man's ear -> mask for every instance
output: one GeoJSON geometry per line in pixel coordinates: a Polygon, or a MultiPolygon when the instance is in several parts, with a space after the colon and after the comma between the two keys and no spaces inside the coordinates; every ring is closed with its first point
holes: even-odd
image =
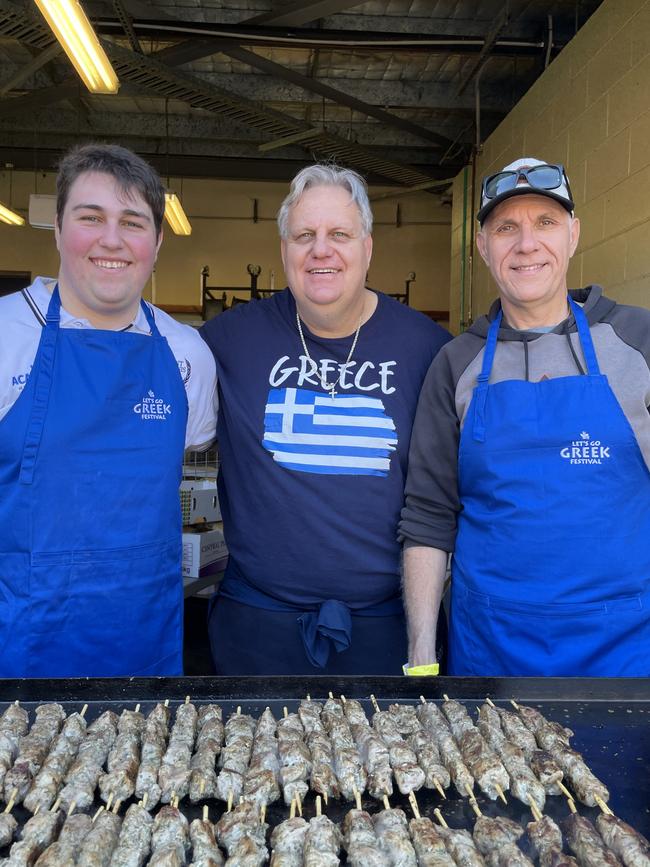
{"type": "Polygon", "coordinates": [[[570,229],[571,234],[570,251],[571,258],[574,254],[578,244],[580,235],[580,220],[576,217],[572,217],[572,223],[570,229]]]}
{"type": "Polygon", "coordinates": [[[480,254],[485,264],[489,266],[487,251],[486,237],[482,229],[480,229],[476,236],[476,244],[480,254]]]}

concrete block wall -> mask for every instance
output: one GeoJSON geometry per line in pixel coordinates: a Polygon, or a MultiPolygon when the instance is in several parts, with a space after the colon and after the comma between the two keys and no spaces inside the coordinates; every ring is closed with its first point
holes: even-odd
{"type": "MultiPolygon", "coordinates": [[[[569,271],[569,286],[601,283],[610,296],[622,302],[650,307],[650,0],[606,0],[483,145],[476,165],[476,196],[481,177],[522,156],[533,156],[566,165],[582,228],[579,246],[569,271]]],[[[461,319],[459,301],[461,249],[458,245],[463,212],[462,173],[456,180],[453,190],[451,265],[452,269],[451,290],[452,330],[458,332],[461,319]]],[[[487,310],[497,291],[479,255],[473,259],[472,314],[474,319],[487,310]]],[[[472,215],[468,215],[466,235],[469,240],[472,215]]]]}

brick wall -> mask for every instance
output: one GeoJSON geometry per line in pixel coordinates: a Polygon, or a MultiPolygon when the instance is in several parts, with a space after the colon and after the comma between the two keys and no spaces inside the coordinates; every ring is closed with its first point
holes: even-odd
{"type": "MultiPolygon", "coordinates": [[[[650,307],[650,0],[606,0],[485,143],[476,165],[477,187],[481,177],[521,156],[533,156],[566,165],[582,227],[580,244],[569,269],[569,286],[601,283],[611,297],[623,302],[650,307]]],[[[462,247],[463,182],[461,173],[454,183],[451,249],[451,326],[455,332],[459,331],[462,247]]],[[[474,319],[486,310],[497,291],[478,253],[469,264],[470,250],[466,249],[468,275],[465,282],[465,297],[472,289],[472,315],[474,319]]],[[[466,235],[469,243],[472,215],[468,214],[466,235]]]]}

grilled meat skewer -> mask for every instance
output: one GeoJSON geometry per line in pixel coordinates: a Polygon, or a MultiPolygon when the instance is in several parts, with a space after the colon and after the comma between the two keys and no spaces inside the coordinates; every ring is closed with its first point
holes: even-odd
{"type": "Polygon", "coordinates": [[[563,829],[569,846],[576,856],[581,867],[622,867],[621,863],[615,855],[607,847],[594,826],[588,819],[576,813],[571,813],[563,822],[563,829]]]}
{"type": "Polygon", "coordinates": [[[628,867],[650,867],[650,844],[646,838],[629,825],[616,816],[602,813],[596,817],[596,826],[606,844],[619,858],[628,867]]]}

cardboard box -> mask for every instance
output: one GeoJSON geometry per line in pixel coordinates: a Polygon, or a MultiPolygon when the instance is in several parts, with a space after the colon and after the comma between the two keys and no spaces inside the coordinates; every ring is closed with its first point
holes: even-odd
{"type": "Polygon", "coordinates": [[[182,565],[182,573],[184,578],[196,578],[217,573],[223,570],[227,564],[228,553],[221,525],[202,531],[191,530],[183,532],[182,541],[183,548],[182,565]]]}
{"type": "Polygon", "coordinates": [[[180,494],[183,526],[190,526],[195,524],[210,523],[221,521],[221,513],[217,493],[216,482],[212,480],[181,481],[180,494]]]}

